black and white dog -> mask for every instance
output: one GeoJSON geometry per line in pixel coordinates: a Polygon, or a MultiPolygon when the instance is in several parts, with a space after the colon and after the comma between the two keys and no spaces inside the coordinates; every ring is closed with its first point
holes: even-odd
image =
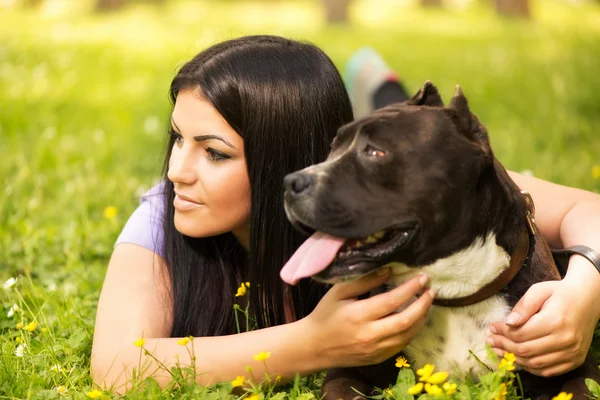
{"type": "MultiPolygon", "coordinates": [[[[435,86],[427,82],[411,100],[384,108],[339,129],[327,161],[286,176],[285,208],[289,219],[299,230],[313,234],[282,269],[282,279],[293,284],[305,276],[332,283],[359,277],[384,265],[392,265],[391,284],[398,285],[423,272],[430,276],[430,283],[437,293],[425,327],[402,353],[418,368],[429,362],[457,377],[484,373],[482,366],[468,351],[486,360],[485,342],[492,322],[502,320],[530,286],[537,282],[561,279],[547,244],[536,232],[533,204],[530,197],[519,189],[492,153],[486,130],[470,110],[460,87],[446,108],[435,86]]],[[[327,399],[354,398],[357,394],[352,387],[368,392],[374,386],[385,387],[394,382],[397,369],[390,362],[377,366],[330,371],[324,387],[327,399]]],[[[576,398],[586,398],[585,377],[600,379],[599,369],[589,356],[583,366],[562,376],[543,378],[520,372],[527,394],[537,399],[549,399],[561,391],[573,392],[576,398]]]]}

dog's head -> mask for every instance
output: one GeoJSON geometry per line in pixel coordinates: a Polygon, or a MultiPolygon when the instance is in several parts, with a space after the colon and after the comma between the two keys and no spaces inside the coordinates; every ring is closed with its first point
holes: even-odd
{"type": "Polygon", "coordinates": [[[283,279],[292,283],[303,277],[315,275],[317,279],[332,282],[365,274],[389,262],[401,262],[408,265],[417,265],[425,255],[427,248],[451,233],[453,225],[461,216],[463,193],[476,190],[482,171],[494,164],[486,130],[469,109],[467,101],[459,86],[449,105],[445,107],[435,86],[429,80],[411,100],[384,108],[340,128],[333,142],[331,151],[326,161],[288,175],[285,179],[285,209],[289,220],[298,229],[308,234],[318,231],[316,238],[309,239],[297,253],[314,252],[313,259],[303,261],[305,266],[282,272],[283,279]],[[326,242],[321,248],[318,242],[326,242]]]}

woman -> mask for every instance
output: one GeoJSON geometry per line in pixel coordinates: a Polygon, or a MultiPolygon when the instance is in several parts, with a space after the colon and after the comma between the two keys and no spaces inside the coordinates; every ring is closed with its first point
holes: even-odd
{"type": "MultiPolygon", "coordinates": [[[[308,279],[296,288],[287,287],[279,280],[279,270],[303,240],[286,221],[281,201],[283,175],[324,159],[337,127],[352,120],[352,112],[342,81],[330,60],[316,47],[276,37],[256,36],[227,41],[205,50],[182,68],[172,82],[171,95],[174,105],[164,186],[149,193],[128,223],[111,258],[98,309],[91,364],[96,382],[123,391],[131,368],[137,366],[140,349],[131,344],[140,336],[146,338],[145,347],[167,366],[175,363],[177,353],[182,366],[192,362],[176,341],[183,336],[194,335],[195,361],[198,383],[208,385],[246,374],[246,366],[252,366],[255,376],[264,376],[264,364],[251,357],[261,351],[270,351],[269,372],[288,379],[299,373],[303,375],[335,366],[365,365],[382,361],[400,351],[420,329],[434,294],[427,290],[402,313],[391,313],[423,289],[428,277],[422,276],[392,291],[363,300],[356,298],[386,281],[387,271],[333,287],[325,294],[324,288],[308,279]],[[237,335],[233,311],[234,298],[244,307],[247,296],[233,297],[239,283],[250,281],[249,307],[259,329],[237,335]],[[158,230],[151,229],[156,220],[162,221],[158,230]]],[[[599,249],[598,237],[599,201],[596,195],[513,174],[513,178],[538,201],[538,225],[552,245],[585,244],[599,249]]],[[[582,280],[592,293],[598,293],[600,278],[587,261],[573,256],[568,277],[573,285],[582,280]]],[[[148,370],[164,386],[171,377],[153,364],[148,370]]],[[[590,321],[600,313],[584,294],[580,303],[589,306],[590,321]]],[[[585,348],[586,335],[579,344],[585,348]]]]}
{"type": "MultiPolygon", "coordinates": [[[[382,284],[388,277],[386,270],[351,283],[336,285],[325,294],[325,287],[309,280],[294,288],[283,285],[278,272],[303,239],[286,220],[283,208],[283,177],[288,173],[325,159],[337,128],[352,119],[352,109],[341,78],[329,58],[315,46],[270,36],[253,36],[223,42],[203,51],[181,69],[171,83],[171,97],[174,103],[171,136],[165,161],[165,187],[154,189],[129,221],[113,252],[99,302],[92,354],[92,371],[96,383],[123,391],[132,367],[137,367],[140,349],[131,344],[140,336],[146,338],[145,347],[166,365],[174,365],[178,353],[180,365],[190,365],[192,361],[177,342],[179,337],[194,335],[197,382],[208,385],[246,374],[246,366],[252,366],[255,376],[264,376],[265,364],[252,358],[261,351],[272,352],[268,362],[269,372],[288,379],[336,366],[369,364],[383,361],[398,352],[421,327],[434,294],[428,291],[402,313],[387,316],[424,288],[426,278],[414,280],[392,292],[357,302],[356,297],[382,284]],[[236,334],[233,307],[236,298],[244,308],[246,298],[259,330],[236,334]],[[241,282],[250,282],[250,296],[233,296],[241,282]],[[152,233],[152,224],[159,220],[161,226],[152,233]]],[[[164,386],[171,377],[153,362],[144,374],[152,374],[164,386]]]]}

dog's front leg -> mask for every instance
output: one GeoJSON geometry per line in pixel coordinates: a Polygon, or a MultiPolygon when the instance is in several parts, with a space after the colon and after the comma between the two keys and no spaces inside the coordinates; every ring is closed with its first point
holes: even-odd
{"type": "Polygon", "coordinates": [[[372,394],[373,386],[368,382],[368,378],[363,375],[358,368],[335,368],[329,370],[324,380],[321,392],[324,400],[342,400],[365,399],[364,395],[368,396],[372,394]]]}

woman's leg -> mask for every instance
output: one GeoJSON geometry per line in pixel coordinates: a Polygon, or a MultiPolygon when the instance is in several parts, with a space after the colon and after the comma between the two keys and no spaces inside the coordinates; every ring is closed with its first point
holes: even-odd
{"type": "Polygon", "coordinates": [[[359,118],[375,110],[394,103],[406,101],[410,98],[404,88],[395,72],[390,68],[376,51],[368,47],[364,47],[357,51],[350,59],[347,63],[344,74],[347,87],[351,97],[355,114],[355,118],[359,118]]]}

